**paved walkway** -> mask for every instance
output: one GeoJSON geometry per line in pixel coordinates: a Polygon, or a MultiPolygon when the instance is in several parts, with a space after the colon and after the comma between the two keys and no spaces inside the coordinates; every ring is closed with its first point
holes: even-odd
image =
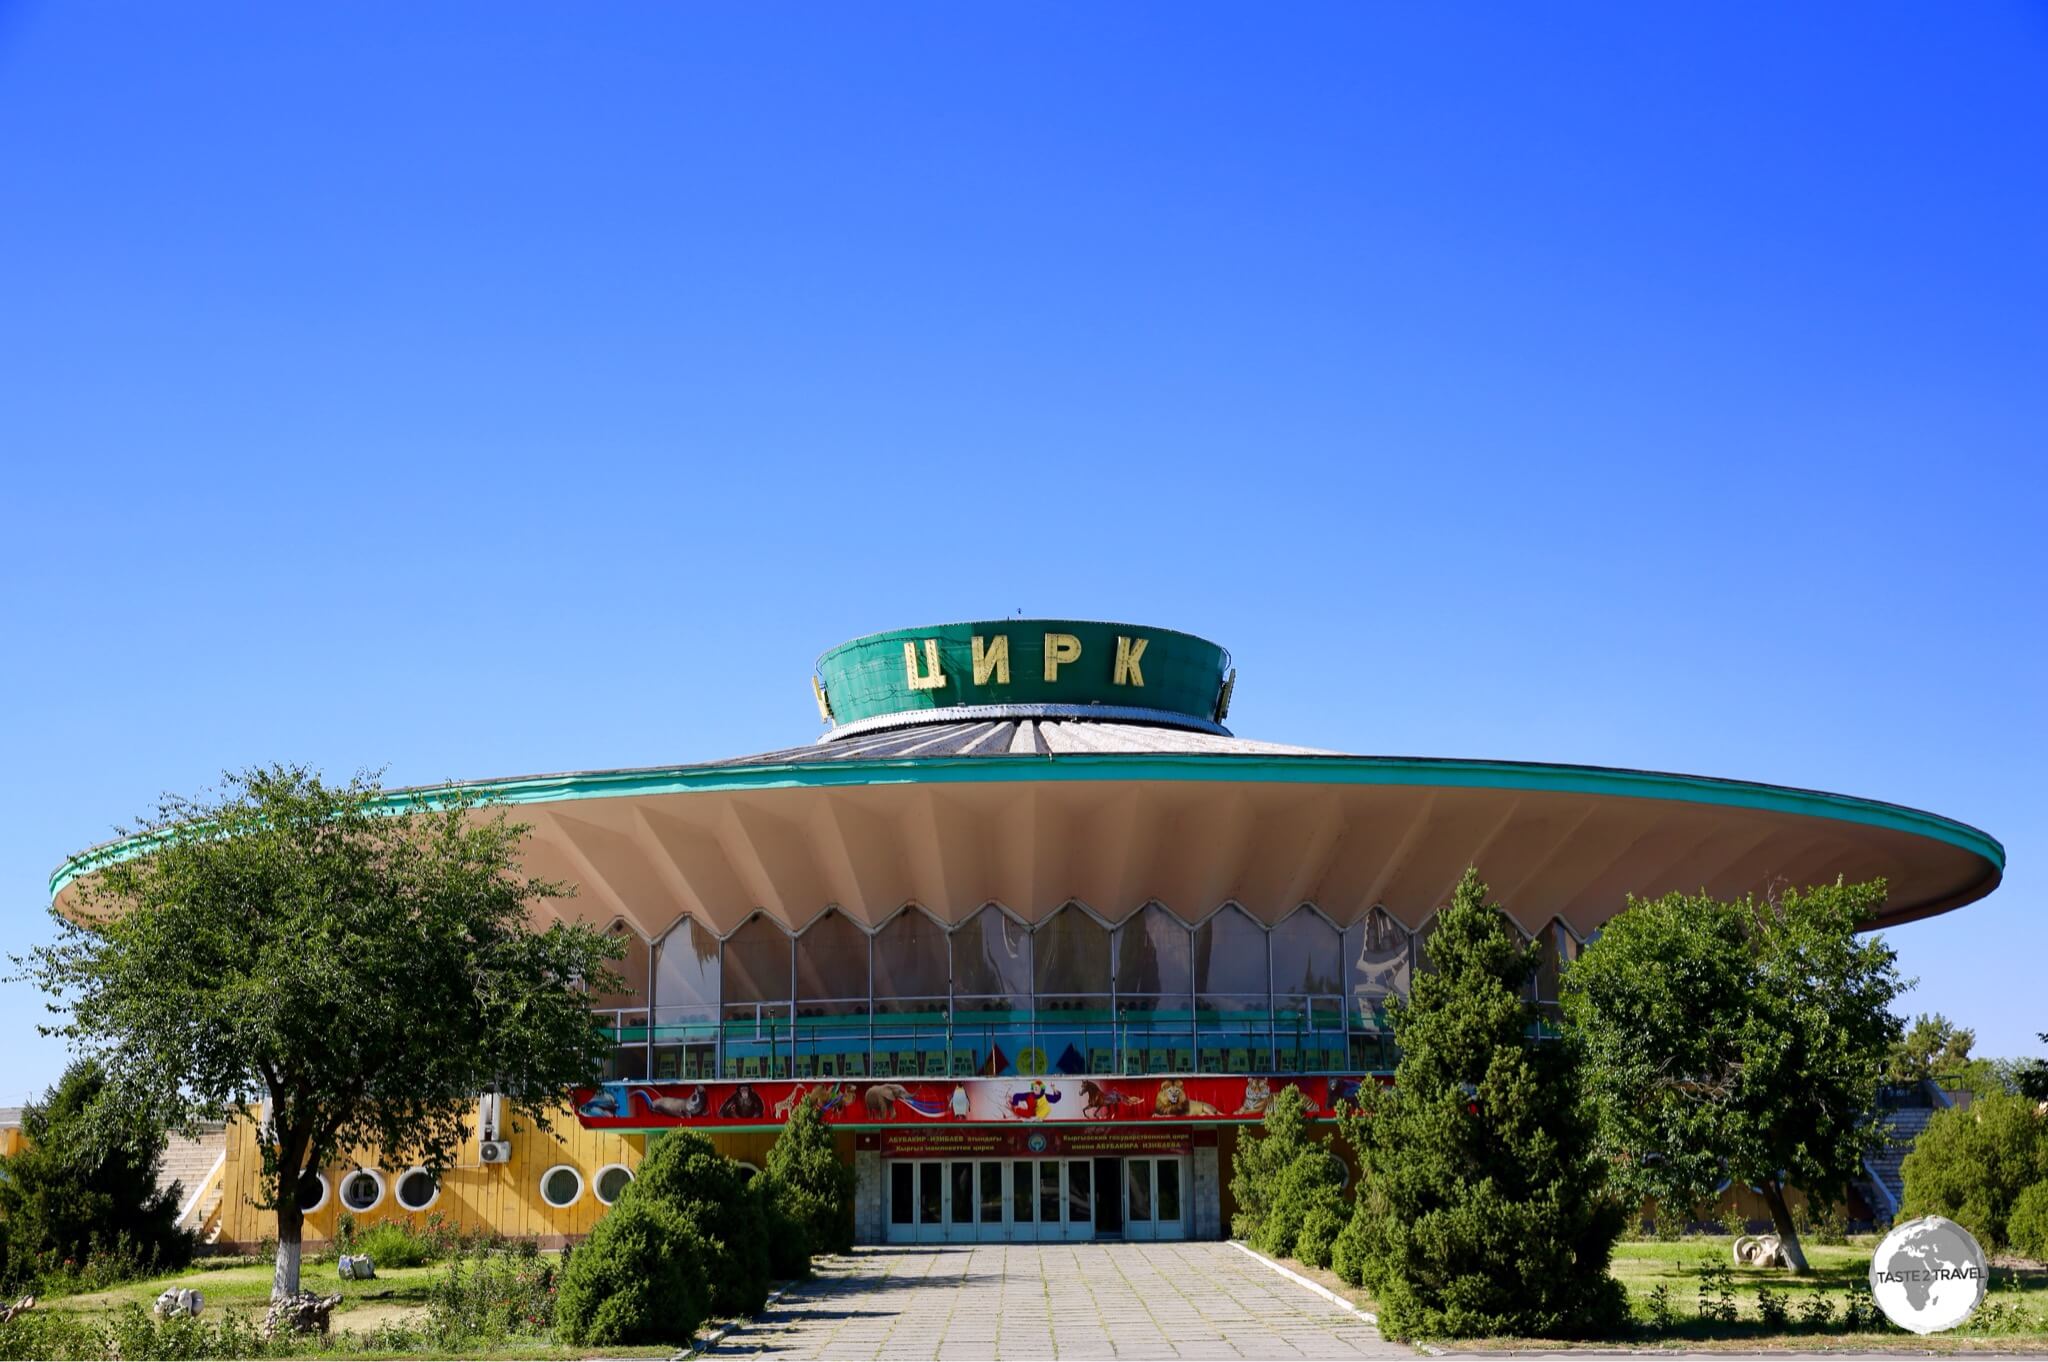
{"type": "Polygon", "coordinates": [[[1237,1359],[1335,1359],[1418,1356],[1411,1348],[1383,1340],[1374,1328],[1225,1243],[930,1246],[866,1247],[823,1266],[818,1278],[791,1291],[756,1321],[726,1336],[713,1354],[801,1359],[1237,1359]]]}

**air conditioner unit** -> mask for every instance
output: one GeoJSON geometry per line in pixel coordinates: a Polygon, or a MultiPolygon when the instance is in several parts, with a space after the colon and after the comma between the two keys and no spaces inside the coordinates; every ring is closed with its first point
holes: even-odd
{"type": "Polygon", "coordinates": [[[508,1163],[511,1156],[511,1143],[506,1140],[491,1139],[479,1141],[480,1162],[487,1165],[508,1163]]]}

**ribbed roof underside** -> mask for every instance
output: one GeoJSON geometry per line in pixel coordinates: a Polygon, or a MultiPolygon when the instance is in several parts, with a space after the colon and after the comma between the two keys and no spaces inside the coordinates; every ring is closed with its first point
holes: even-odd
{"type": "Polygon", "coordinates": [[[748,766],[864,760],[1002,755],[1059,755],[1088,753],[1280,755],[1320,756],[1333,754],[1320,749],[1283,745],[1159,726],[1096,721],[1026,720],[951,723],[898,729],[710,763],[716,766],[748,766]]]}

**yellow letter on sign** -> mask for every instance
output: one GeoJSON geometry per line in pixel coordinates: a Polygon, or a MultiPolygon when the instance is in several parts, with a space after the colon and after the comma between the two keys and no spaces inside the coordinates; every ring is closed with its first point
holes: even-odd
{"type": "Polygon", "coordinates": [[[1113,679],[1114,684],[1140,687],[1144,685],[1140,662],[1149,640],[1145,638],[1131,639],[1120,635],[1117,640],[1117,652],[1113,679]]]}
{"type": "Polygon", "coordinates": [[[1046,633],[1044,637],[1044,681],[1057,682],[1059,666],[1075,661],[1081,656],[1082,648],[1080,640],[1074,635],[1062,633],[1046,633]]]}
{"type": "Polygon", "coordinates": [[[985,648],[986,642],[982,636],[972,636],[973,683],[977,686],[987,685],[992,673],[997,685],[1011,684],[1008,635],[999,635],[994,638],[993,645],[985,648]]]}
{"type": "Polygon", "coordinates": [[[920,674],[916,645],[909,640],[903,644],[908,685],[911,690],[926,690],[939,689],[945,685],[947,678],[942,674],[936,639],[925,639],[924,644],[925,670],[920,674]]]}

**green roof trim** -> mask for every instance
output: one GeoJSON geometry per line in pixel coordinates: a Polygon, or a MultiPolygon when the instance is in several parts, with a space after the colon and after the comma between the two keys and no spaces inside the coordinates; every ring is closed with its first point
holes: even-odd
{"type": "MultiPolygon", "coordinates": [[[[2003,874],[2006,850],[1994,837],[1969,825],[1921,810],[1864,798],[1735,780],[1614,768],[1487,760],[1374,756],[1268,756],[1204,753],[1079,753],[1047,757],[1033,754],[918,758],[849,758],[768,765],[701,765],[519,777],[392,790],[385,796],[389,808],[450,795],[514,805],[703,792],[953,783],[1021,783],[1069,780],[1231,782],[1468,788],[1586,794],[1683,802],[1839,820],[1937,840],[1975,854],[2003,874]]],[[[68,858],[50,877],[51,897],[94,868],[142,853],[154,838],[140,835],[103,844],[68,858]]]]}

